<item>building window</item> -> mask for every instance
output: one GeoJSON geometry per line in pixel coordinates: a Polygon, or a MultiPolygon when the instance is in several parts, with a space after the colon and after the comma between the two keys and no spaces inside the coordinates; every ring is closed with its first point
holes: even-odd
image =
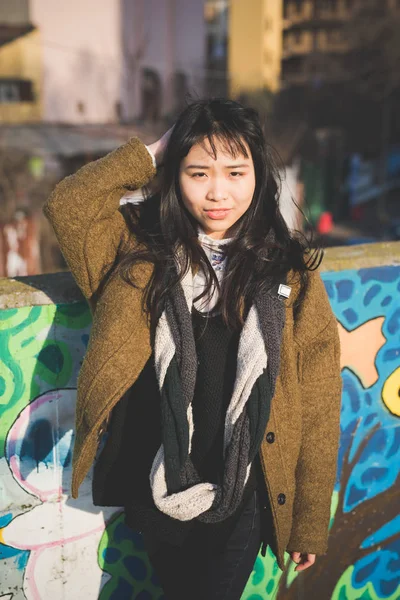
{"type": "Polygon", "coordinates": [[[328,37],[328,39],[329,43],[333,44],[337,44],[341,42],[343,38],[342,33],[342,31],[338,29],[334,29],[328,32],[327,31],[328,37]]]}
{"type": "Polygon", "coordinates": [[[0,103],[9,103],[30,102],[34,102],[34,96],[32,82],[28,80],[9,79],[5,78],[0,78],[0,103]]]}
{"type": "Polygon", "coordinates": [[[78,101],[76,106],[77,110],[78,113],[82,115],[85,114],[85,106],[84,102],[80,101],[78,101]]]}
{"type": "Polygon", "coordinates": [[[18,88],[15,83],[6,83],[2,82],[0,85],[0,103],[15,103],[19,102],[19,97],[18,88]]]}
{"type": "Polygon", "coordinates": [[[303,10],[303,0],[295,0],[294,4],[297,14],[301,14],[303,10]]]}
{"type": "Polygon", "coordinates": [[[288,0],[286,0],[284,1],[283,10],[283,15],[284,19],[287,19],[289,15],[289,13],[288,6],[289,4],[288,0]]]}
{"type": "Polygon", "coordinates": [[[337,11],[337,0],[321,0],[320,5],[319,3],[320,12],[323,12],[333,14],[337,11]]]}
{"type": "Polygon", "coordinates": [[[293,39],[294,43],[296,46],[301,45],[303,38],[303,32],[299,31],[295,31],[294,34],[293,39]]]}
{"type": "Polygon", "coordinates": [[[225,60],[227,56],[227,39],[221,36],[209,35],[206,41],[207,57],[212,61],[218,61],[225,60]]]}
{"type": "Polygon", "coordinates": [[[283,40],[283,49],[284,51],[288,51],[290,49],[291,45],[291,36],[289,35],[284,35],[283,40]]]}
{"type": "Polygon", "coordinates": [[[317,31],[315,35],[316,35],[317,46],[320,50],[324,50],[326,48],[328,39],[329,39],[329,33],[324,30],[321,30],[317,31]]]}
{"type": "Polygon", "coordinates": [[[211,4],[210,2],[206,2],[204,6],[204,13],[205,21],[209,23],[214,21],[216,14],[216,9],[215,5],[211,4]]]}

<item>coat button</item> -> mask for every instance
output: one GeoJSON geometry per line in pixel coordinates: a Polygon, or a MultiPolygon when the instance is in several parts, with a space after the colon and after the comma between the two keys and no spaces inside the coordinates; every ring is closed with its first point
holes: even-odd
{"type": "Polygon", "coordinates": [[[280,493],[277,498],[278,504],[280,505],[284,505],[286,501],[286,497],[284,493],[280,493]]]}
{"type": "Polygon", "coordinates": [[[266,441],[270,444],[274,443],[275,439],[275,435],[273,431],[272,433],[271,431],[267,433],[266,437],[266,441]]]}

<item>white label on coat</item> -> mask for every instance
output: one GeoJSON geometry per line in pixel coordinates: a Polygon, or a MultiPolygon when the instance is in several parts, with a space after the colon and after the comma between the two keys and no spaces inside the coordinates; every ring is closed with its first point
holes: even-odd
{"type": "Polygon", "coordinates": [[[278,291],[278,295],[281,296],[283,296],[287,298],[290,296],[291,290],[290,286],[284,285],[285,284],[280,284],[278,291]]]}

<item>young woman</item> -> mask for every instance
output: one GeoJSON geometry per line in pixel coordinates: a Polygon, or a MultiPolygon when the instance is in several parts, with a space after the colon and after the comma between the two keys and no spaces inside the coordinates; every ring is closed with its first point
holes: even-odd
{"type": "Polygon", "coordinates": [[[270,545],[281,569],[285,569],[284,552],[288,550],[299,571],[308,568],[327,547],[331,497],[336,474],[341,390],[338,331],[319,272],[320,256],[289,232],[279,210],[279,187],[275,166],[255,112],[230,100],[217,99],[192,103],[181,115],[172,130],[148,148],[136,137],[105,157],[86,166],[57,185],[44,209],[56,232],[64,256],[94,315],[87,353],[79,375],[72,491],[73,498],[96,456],[93,484],[94,504],[124,506],[128,525],[142,534],[148,554],[168,599],[239,600],[260,549],[270,545]],[[152,191],[144,186],[153,184],[157,169],[160,175],[152,191]]]}

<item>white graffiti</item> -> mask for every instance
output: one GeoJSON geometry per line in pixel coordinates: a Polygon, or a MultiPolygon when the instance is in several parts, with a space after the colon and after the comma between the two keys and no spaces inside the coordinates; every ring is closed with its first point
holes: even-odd
{"type": "Polygon", "coordinates": [[[30,552],[24,575],[23,590],[27,600],[50,600],[68,598],[91,600],[98,598],[99,592],[110,577],[100,569],[98,562],[98,548],[107,520],[116,512],[115,508],[103,509],[93,506],[91,494],[91,475],[87,477],[81,487],[79,498],[75,500],[69,496],[71,477],[71,457],[76,391],[72,389],[63,389],[42,394],[23,410],[9,431],[6,443],[6,457],[14,479],[26,492],[40,501],[35,507],[17,516],[0,531],[2,544],[30,552]]]}

